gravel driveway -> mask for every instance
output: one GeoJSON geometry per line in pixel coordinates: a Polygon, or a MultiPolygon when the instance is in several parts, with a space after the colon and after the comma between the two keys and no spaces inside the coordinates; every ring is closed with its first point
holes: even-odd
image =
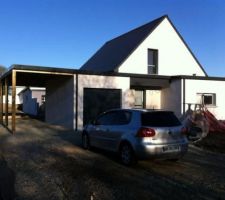
{"type": "Polygon", "coordinates": [[[0,190],[1,194],[0,199],[13,199],[13,195],[17,200],[69,199],[90,199],[94,200],[121,199],[183,199],[225,199],[225,154],[210,153],[191,146],[187,155],[181,160],[177,162],[163,161],[143,161],[131,168],[127,168],[119,163],[116,156],[108,153],[97,150],[91,151],[85,151],[80,147],[81,139],[78,133],[63,128],[58,126],[52,126],[42,122],[32,119],[18,119],[17,134],[13,135],[9,134],[6,129],[0,126],[0,190]]]}

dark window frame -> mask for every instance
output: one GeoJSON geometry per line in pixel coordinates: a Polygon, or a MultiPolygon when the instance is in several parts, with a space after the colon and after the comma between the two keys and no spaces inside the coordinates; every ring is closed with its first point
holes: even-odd
{"type": "Polygon", "coordinates": [[[46,95],[41,95],[41,100],[42,104],[44,104],[46,100],[46,95]]]}
{"type": "Polygon", "coordinates": [[[136,101],[133,103],[135,103],[134,107],[137,108],[146,108],[146,90],[137,89],[136,91],[135,89],[135,93],[137,91],[142,92],[142,104],[141,105],[137,104],[136,105],[136,101]]]}
{"type": "Polygon", "coordinates": [[[216,93],[197,93],[197,95],[201,95],[202,99],[201,100],[202,102],[201,103],[206,106],[216,106],[217,105],[216,102],[216,93]],[[204,102],[206,101],[205,97],[212,97],[212,101],[213,102],[209,103],[204,102]]]}
{"type": "Polygon", "coordinates": [[[159,52],[158,54],[158,49],[152,49],[148,48],[147,53],[147,70],[148,74],[158,74],[158,58],[159,52]],[[150,51],[153,52],[153,60],[152,58],[153,62],[153,65],[150,65],[149,62],[149,53],[150,51]],[[155,70],[152,70],[152,68],[155,68],[155,70]],[[150,69],[151,67],[151,71],[150,69]]]}

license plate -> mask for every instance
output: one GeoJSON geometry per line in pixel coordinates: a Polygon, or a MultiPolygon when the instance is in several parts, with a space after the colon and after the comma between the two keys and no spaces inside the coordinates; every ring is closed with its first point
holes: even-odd
{"type": "Polygon", "coordinates": [[[163,147],[163,151],[168,152],[176,152],[180,150],[180,146],[178,145],[170,145],[172,146],[167,146],[163,147]]]}

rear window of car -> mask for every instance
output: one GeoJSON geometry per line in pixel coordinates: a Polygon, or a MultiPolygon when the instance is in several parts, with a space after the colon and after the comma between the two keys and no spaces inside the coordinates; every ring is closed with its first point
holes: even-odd
{"type": "Polygon", "coordinates": [[[141,117],[142,125],[143,126],[163,127],[168,127],[177,126],[181,125],[181,123],[178,118],[177,118],[173,112],[167,112],[163,111],[161,112],[148,112],[142,113],[141,117]]]}
{"type": "Polygon", "coordinates": [[[97,124],[100,125],[125,125],[129,123],[131,119],[131,112],[119,110],[120,111],[114,111],[108,112],[100,116],[97,120],[97,124]]]}

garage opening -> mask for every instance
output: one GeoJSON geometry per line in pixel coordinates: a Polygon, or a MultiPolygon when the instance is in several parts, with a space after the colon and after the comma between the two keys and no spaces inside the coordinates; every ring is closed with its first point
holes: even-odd
{"type": "Polygon", "coordinates": [[[83,123],[84,125],[93,120],[101,113],[105,111],[110,109],[121,108],[121,95],[122,91],[119,89],[104,89],[88,88],[84,88],[84,93],[83,112],[83,123]]]}

